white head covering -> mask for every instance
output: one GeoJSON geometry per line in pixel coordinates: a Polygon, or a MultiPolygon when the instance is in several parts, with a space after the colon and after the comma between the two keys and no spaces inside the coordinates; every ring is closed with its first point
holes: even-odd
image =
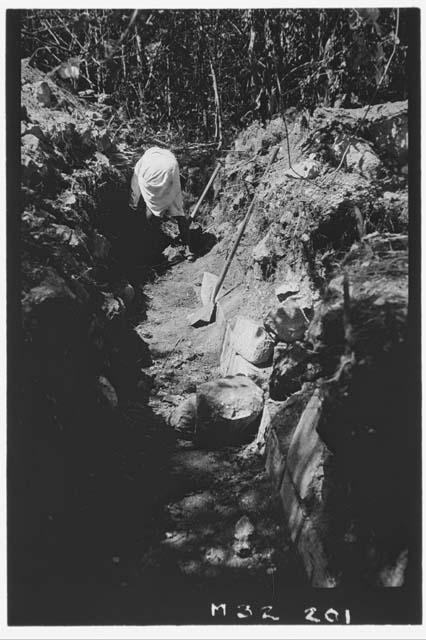
{"type": "Polygon", "coordinates": [[[146,151],[136,165],[135,170],[141,192],[147,206],[155,216],[167,216],[167,214],[173,217],[184,216],[183,203],[181,188],[178,162],[173,153],[166,149],[158,147],[152,147],[146,151]]]}

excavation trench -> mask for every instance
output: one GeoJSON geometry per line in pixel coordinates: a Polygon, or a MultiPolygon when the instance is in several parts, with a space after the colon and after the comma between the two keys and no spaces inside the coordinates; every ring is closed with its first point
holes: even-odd
{"type": "MultiPolygon", "coordinates": [[[[110,257],[97,264],[91,275],[100,290],[123,295],[123,282],[131,283],[136,296],[100,330],[101,357],[82,341],[87,316],[83,313],[80,328],[69,310],[57,319],[62,333],[52,342],[51,334],[37,338],[28,357],[33,363],[72,339],[74,344],[72,367],[74,383],[60,395],[62,416],[51,418],[50,406],[37,409],[57,439],[49,452],[37,441],[37,450],[28,452],[28,470],[38,460],[46,475],[29,475],[32,486],[23,490],[34,511],[30,530],[20,530],[16,548],[27,550],[17,555],[17,584],[10,589],[12,609],[16,598],[20,621],[29,624],[150,624],[212,622],[211,603],[217,601],[272,606],[285,591],[304,585],[305,578],[284,530],[281,511],[260,458],[243,458],[240,449],[200,450],[189,441],[180,440],[168,424],[169,411],[202,383],[219,376],[219,333],[216,324],[197,330],[190,326],[186,316],[198,306],[201,278],[213,237],[198,230],[195,236],[201,256],[195,263],[181,262],[174,224],[149,229],[140,215],[122,221],[126,195],[125,191],[102,192],[98,208],[104,220],[97,228],[111,243],[110,257]],[[120,401],[115,409],[105,398],[94,400],[90,380],[100,373],[114,388],[120,401]],[[175,249],[172,267],[161,252],[168,246],[175,249]],[[47,488],[45,478],[59,476],[64,480],[47,488]],[[46,512],[45,523],[38,528],[38,513],[46,512]],[[239,533],[242,524],[249,527],[249,533],[239,533]],[[24,615],[19,604],[27,602],[24,615]]],[[[62,355],[49,374],[48,385],[61,380],[62,355]]]]}

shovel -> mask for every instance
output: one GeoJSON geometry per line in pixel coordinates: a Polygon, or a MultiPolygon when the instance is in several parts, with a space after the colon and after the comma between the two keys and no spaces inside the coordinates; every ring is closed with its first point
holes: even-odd
{"type": "MultiPolygon", "coordinates": [[[[257,190],[254,195],[248,210],[244,219],[240,226],[240,228],[233,246],[215,286],[211,294],[211,299],[202,308],[198,309],[189,316],[189,323],[196,328],[210,323],[214,321],[216,309],[216,301],[224,280],[229,268],[251,216],[256,200],[257,190]]],[[[277,146],[273,151],[263,175],[260,181],[263,181],[270,167],[275,160],[279,150],[277,146]]]]}

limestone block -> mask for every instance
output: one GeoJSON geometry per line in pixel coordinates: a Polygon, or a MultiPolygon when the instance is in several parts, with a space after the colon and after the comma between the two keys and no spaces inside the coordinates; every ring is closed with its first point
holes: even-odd
{"type": "Polygon", "coordinates": [[[258,365],[264,364],[268,362],[272,359],[274,343],[263,327],[251,319],[240,316],[238,316],[236,320],[234,328],[232,332],[231,341],[235,349],[244,359],[253,364],[258,365]]]}
{"type": "Polygon", "coordinates": [[[322,540],[316,528],[310,519],[306,518],[301,529],[298,540],[297,547],[309,579],[311,586],[315,588],[334,588],[339,585],[336,578],[331,572],[329,566],[328,557],[322,540]]]}
{"type": "Polygon", "coordinates": [[[287,466],[288,470],[299,496],[303,500],[307,498],[309,490],[313,490],[320,493],[321,488],[317,486],[322,480],[323,475],[322,470],[324,456],[328,450],[320,438],[317,432],[317,427],[321,413],[322,407],[322,399],[318,391],[313,394],[302,415],[293,436],[287,456],[287,466]]]}
{"type": "Polygon", "coordinates": [[[280,495],[288,528],[292,542],[296,542],[304,521],[305,515],[303,509],[296,493],[290,477],[286,470],[280,490],[280,495]]]}
{"type": "Polygon", "coordinates": [[[285,460],[276,431],[272,429],[269,433],[266,445],[266,452],[265,469],[271,480],[275,491],[278,491],[281,485],[285,467],[285,460]]]}

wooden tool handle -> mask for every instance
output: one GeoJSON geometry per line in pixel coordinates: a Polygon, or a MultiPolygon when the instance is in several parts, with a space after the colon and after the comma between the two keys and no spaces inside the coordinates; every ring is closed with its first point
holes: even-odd
{"type": "Polygon", "coordinates": [[[201,196],[195,206],[193,211],[191,212],[190,217],[193,220],[206,195],[218,172],[221,166],[221,162],[219,161],[212,175],[201,196]]]}
{"type": "MultiPolygon", "coordinates": [[[[244,219],[240,227],[238,234],[231,251],[220,275],[217,283],[213,292],[212,299],[213,304],[215,303],[218,294],[225,278],[228,270],[239,244],[251,216],[255,203],[257,192],[257,187],[251,203],[244,219]]],[[[279,146],[277,146],[272,153],[266,168],[262,176],[261,181],[264,179],[270,167],[275,160],[279,150],[279,146]]]]}

